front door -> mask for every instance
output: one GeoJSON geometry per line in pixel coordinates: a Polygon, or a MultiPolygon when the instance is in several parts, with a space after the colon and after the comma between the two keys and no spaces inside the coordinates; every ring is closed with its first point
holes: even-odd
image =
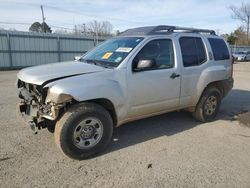
{"type": "Polygon", "coordinates": [[[128,77],[128,87],[129,103],[130,107],[128,113],[130,118],[141,116],[148,115],[177,108],[179,106],[180,90],[180,69],[176,62],[174,53],[172,40],[168,39],[156,39],[148,42],[138,53],[133,60],[132,65],[132,73],[128,77]],[[143,70],[138,70],[137,67],[139,60],[149,60],[154,62],[153,66],[148,69],[143,70]]]}

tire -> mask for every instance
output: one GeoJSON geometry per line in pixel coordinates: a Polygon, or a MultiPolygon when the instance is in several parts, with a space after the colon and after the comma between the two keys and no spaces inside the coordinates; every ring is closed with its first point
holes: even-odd
{"type": "Polygon", "coordinates": [[[206,89],[205,90],[200,98],[200,99],[197,105],[196,106],[195,110],[192,115],[197,120],[201,122],[208,122],[213,121],[218,113],[220,107],[221,101],[221,94],[219,90],[215,87],[210,87],[206,89]]]}
{"type": "Polygon", "coordinates": [[[86,159],[94,156],[104,150],[108,145],[112,138],[113,130],[113,122],[111,117],[107,110],[101,106],[97,104],[93,103],[82,103],[73,106],[66,111],[56,124],[54,136],[55,136],[55,142],[56,144],[64,154],[71,158],[79,160],[86,159]]]}

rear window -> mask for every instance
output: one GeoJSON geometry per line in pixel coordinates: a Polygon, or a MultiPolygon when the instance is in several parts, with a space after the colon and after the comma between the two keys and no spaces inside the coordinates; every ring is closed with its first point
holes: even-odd
{"type": "Polygon", "coordinates": [[[211,46],[214,57],[214,60],[226,60],[230,59],[230,57],[228,49],[226,44],[225,41],[221,39],[209,38],[208,40],[211,46]]]}
{"type": "Polygon", "coordinates": [[[201,38],[197,37],[182,37],[179,39],[182,55],[183,63],[184,67],[195,66],[196,66],[200,65],[206,61],[206,55],[204,46],[202,41],[201,38]]]}

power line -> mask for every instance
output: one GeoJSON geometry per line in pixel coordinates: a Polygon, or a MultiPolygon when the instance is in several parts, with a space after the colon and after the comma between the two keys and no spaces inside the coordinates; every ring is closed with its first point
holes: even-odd
{"type": "Polygon", "coordinates": [[[74,31],[74,29],[60,26],[57,26],[49,24],[50,27],[58,28],[59,29],[63,29],[70,30],[74,31]]]}
{"type": "MultiPolygon", "coordinates": [[[[104,15],[99,15],[89,14],[85,12],[83,12],[79,10],[75,10],[63,8],[58,7],[49,5],[42,5],[41,9],[45,7],[49,9],[53,9],[58,11],[71,13],[73,14],[77,14],[83,16],[92,17],[92,19],[98,18],[103,19],[117,21],[129,23],[142,24],[145,22],[132,20],[118,18],[107,16],[109,17],[102,16],[104,15]]],[[[33,7],[37,7],[40,5],[35,3],[30,3],[24,2],[26,3],[21,3],[17,1],[15,1],[11,3],[19,4],[24,5],[25,5],[33,7]]],[[[5,3],[10,3],[7,1],[2,1],[5,3]]]]}
{"type": "Polygon", "coordinates": [[[18,25],[32,25],[30,23],[16,22],[10,22],[0,21],[0,24],[16,25],[14,24],[18,25]]]}
{"type": "Polygon", "coordinates": [[[53,22],[53,23],[61,25],[61,24],[71,26],[73,27],[75,24],[67,22],[55,21],[57,20],[52,19],[48,18],[50,19],[46,18],[47,22],[53,22]]]}
{"type": "MultiPolygon", "coordinates": [[[[93,17],[98,18],[96,17],[100,18],[103,18],[103,16],[99,16],[90,14],[82,13],[81,11],[73,10],[66,9],[62,8],[60,8],[53,6],[48,5],[44,5],[44,7],[46,7],[50,9],[53,9],[58,11],[67,12],[80,15],[85,16],[93,17]]],[[[142,22],[134,21],[123,19],[110,17],[106,17],[106,19],[110,20],[114,20],[123,22],[134,23],[144,23],[142,22]]]]}
{"type": "MultiPolygon", "coordinates": [[[[45,7],[51,9],[52,9],[63,12],[67,12],[84,16],[88,16],[93,18],[100,17],[102,16],[100,16],[89,14],[84,13],[80,11],[75,10],[71,10],[57,7],[48,5],[42,5],[40,6],[42,15],[42,21],[45,22],[44,10],[43,8],[45,7]]],[[[141,23],[143,22],[133,21],[124,19],[108,17],[106,19],[110,20],[114,20],[123,22],[136,23],[141,23]]],[[[8,22],[0,21],[0,24],[4,24],[15,25],[15,24],[20,25],[31,25],[31,23],[17,22],[8,22]]],[[[49,24],[49,26],[56,28],[62,29],[73,30],[75,29],[60,26],[54,25],[49,24]]],[[[70,25],[74,26],[76,24],[62,23],[65,25],[70,25]]],[[[53,21],[49,19],[47,19],[53,22],[57,22],[55,21],[53,21]]],[[[32,3],[32,6],[34,6],[36,5],[32,3]]]]}
{"type": "MultiPolygon", "coordinates": [[[[17,22],[10,22],[0,21],[0,24],[13,25],[26,25],[31,26],[32,23],[17,22]]],[[[56,26],[56,25],[49,24],[50,27],[58,28],[59,29],[73,30],[75,29],[60,26],[56,26]]]]}

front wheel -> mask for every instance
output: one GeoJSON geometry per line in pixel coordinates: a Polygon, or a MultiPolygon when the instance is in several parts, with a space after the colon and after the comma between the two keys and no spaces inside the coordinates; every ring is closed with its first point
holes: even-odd
{"type": "Polygon", "coordinates": [[[207,88],[203,93],[198,103],[194,112],[193,113],[193,117],[197,120],[202,122],[206,122],[213,121],[218,113],[221,102],[221,95],[220,91],[217,88],[213,87],[209,87],[211,88],[207,88]]]}
{"type": "Polygon", "coordinates": [[[65,154],[71,158],[80,160],[92,157],[99,153],[105,149],[109,143],[112,137],[113,130],[113,126],[112,119],[109,113],[101,106],[97,104],[91,103],[83,103],[74,106],[69,109],[60,119],[57,123],[55,127],[55,141],[57,145],[62,151],[65,154]]]}

